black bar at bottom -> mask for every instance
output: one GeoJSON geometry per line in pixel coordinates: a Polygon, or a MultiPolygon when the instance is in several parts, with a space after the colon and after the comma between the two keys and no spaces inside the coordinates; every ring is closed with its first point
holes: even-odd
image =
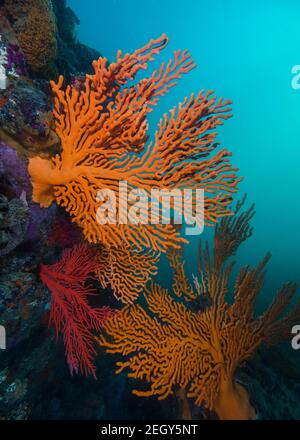
{"type": "Polygon", "coordinates": [[[103,440],[112,438],[117,440],[126,439],[145,439],[170,438],[175,439],[179,438],[200,439],[207,435],[218,435],[223,436],[228,434],[237,436],[254,435],[257,433],[263,435],[265,431],[269,438],[273,430],[279,435],[281,434],[286,436],[287,432],[290,437],[294,430],[298,437],[300,430],[300,421],[230,421],[226,422],[216,421],[195,421],[191,422],[177,421],[134,421],[130,420],[116,421],[100,421],[0,421],[1,438],[10,438],[10,436],[17,436],[20,440],[27,436],[31,439],[36,438],[43,439],[46,435],[50,436],[54,439],[65,435],[73,440],[77,438],[81,440],[103,440]]]}

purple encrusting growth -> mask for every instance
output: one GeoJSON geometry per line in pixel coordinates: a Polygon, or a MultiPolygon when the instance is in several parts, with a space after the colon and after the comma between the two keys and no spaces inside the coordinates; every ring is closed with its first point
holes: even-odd
{"type": "Polygon", "coordinates": [[[54,218],[56,209],[55,205],[53,204],[48,208],[45,209],[41,208],[36,204],[30,203],[30,217],[29,224],[24,238],[26,242],[27,241],[35,239],[39,234],[41,225],[46,222],[48,223],[54,218]]]}
{"type": "Polygon", "coordinates": [[[29,175],[28,175],[26,163],[20,159],[16,151],[3,143],[0,143],[0,177],[3,181],[11,190],[15,198],[24,199],[25,196],[28,205],[29,213],[29,221],[24,236],[24,241],[33,240],[39,235],[41,225],[45,222],[49,222],[54,217],[55,211],[55,204],[47,209],[40,208],[38,205],[31,202],[31,193],[32,189],[29,175]]]}
{"type": "Polygon", "coordinates": [[[26,156],[30,151],[34,151],[38,154],[40,150],[45,150],[50,148],[58,142],[52,128],[52,114],[49,99],[43,91],[23,79],[20,78],[14,82],[14,86],[6,89],[6,100],[0,109],[0,129],[4,131],[7,135],[18,143],[16,147],[21,154],[26,156]]]}
{"type": "Polygon", "coordinates": [[[51,108],[45,100],[45,97],[38,91],[34,91],[24,86],[19,88],[19,103],[19,109],[22,114],[24,119],[24,123],[34,130],[38,136],[44,137],[47,135],[46,131],[46,127],[43,121],[43,115],[51,112],[51,108]]]}
{"type": "Polygon", "coordinates": [[[20,49],[16,44],[8,44],[7,49],[7,62],[6,69],[8,74],[11,73],[15,73],[19,76],[23,76],[27,75],[26,63],[25,58],[23,53],[20,49]]]}
{"type": "Polygon", "coordinates": [[[0,143],[0,178],[4,178],[12,189],[16,197],[20,197],[24,190],[26,194],[30,194],[31,190],[31,185],[29,176],[27,171],[27,167],[25,163],[18,156],[16,151],[12,148],[6,145],[7,144],[0,143]]]}

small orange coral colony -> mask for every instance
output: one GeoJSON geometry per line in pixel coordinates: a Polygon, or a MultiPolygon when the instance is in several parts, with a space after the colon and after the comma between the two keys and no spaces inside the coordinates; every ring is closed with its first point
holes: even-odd
{"type": "Polygon", "coordinates": [[[20,45],[25,55],[26,59],[31,71],[36,74],[46,73],[51,69],[51,65],[57,53],[57,42],[55,37],[56,27],[56,19],[52,9],[51,1],[45,0],[33,0],[29,1],[21,0],[5,0],[4,5],[4,13],[12,19],[13,27],[20,45]]]}
{"type": "Polygon", "coordinates": [[[103,288],[110,287],[115,297],[125,303],[133,302],[143,290],[151,277],[157,274],[157,266],[159,254],[151,249],[143,252],[139,252],[131,249],[112,247],[108,249],[105,245],[98,245],[98,265],[95,274],[99,280],[100,284],[103,288]]]}
{"type": "Polygon", "coordinates": [[[29,167],[33,188],[33,200],[46,208],[54,200],[66,210],[80,227],[89,242],[124,248],[133,247],[139,251],[146,248],[164,252],[169,247],[178,247],[183,239],[171,224],[147,225],[99,224],[96,219],[96,211],[103,201],[97,201],[97,191],[106,188],[113,190],[117,193],[120,181],[127,181],[128,189],[137,188],[143,189],[148,193],[153,187],[170,189],[187,187],[205,189],[205,224],[213,224],[229,212],[228,206],[239,180],[228,160],[230,153],[224,149],[210,156],[218,145],[215,141],[217,126],[230,116],[229,101],[217,100],[210,91],[206,92],[201,91],[197,96],[192,96],[163,117],[159,124],[154,143],[145,147],[148,139],[148,128],[147,115],[182,75],[196,67],[186,51],[176,51],[173,60],[166,64],[162,63],[159,69],[135,84],[130,83],[139,71],[147,68],[147,63],[165,47],[168,40],[163,36],[130,54],[118,52],[116,62],[108,64],[106,57],[93,62],[94,74],[87,76],[81,85],[69,85],[64,89],[64,77],[60,77],[57,83],[50,82],[55,96],[54,115],[56,119],[56,130],[61,142],[61,153],[50,160],[35,157],[30,159],[29,167]]]}
{"type": "MultiPolygon", "coordinates": [[[[269,255],[255,268],[246,267],[239,272],[235,285],[233,302],[226,302],[228,283],[233,263],[226,264],[228,259],[234,254],[239,245],[251,235],[252,231],[249,225],[249,221],[253,214],[253,207],[245,213],[221,220],[214,237],[214,250],[211,258],[207,245],[203,253],[200,248],[200,279],[193,286],[188,284],[187,278],[181,269],[179,256],[170,258],[175,271],[174,288],[178,299],[174,300],[167,290],[153,283],[145,296],[149,311],[136,304],[125,307],[122,312],[109,319],[104,326],[105,333],[99,336],[98,343],[110,353],[122,355],[126,358],[117,362],[118,374],[128,368],[128,377],[143,380],[150,384],[150,388],[146,390],[134,390],[133,393],[140,396],[156,396],[161,400],[175,392],[193,399],[197,405],[203,405],[209,409],[214,409],[220,419],[246,419],[255,417],[254,411],[250,404],[247,392],[235,379],[235,373],[238,366],[251,357],[261,343],[273,344],[287,337],[294,322],[300,319],[300,308],[299,304],[285,316],[280,316],[291,301],[296,289],[294,284],[288,283],[283,286],[269,308],[259,317],[253,317],[253,308],[254,302],[264,283],[264,271],[269,255]]],[[[188,412],[185,404],[185,418],[188,412]]]]}

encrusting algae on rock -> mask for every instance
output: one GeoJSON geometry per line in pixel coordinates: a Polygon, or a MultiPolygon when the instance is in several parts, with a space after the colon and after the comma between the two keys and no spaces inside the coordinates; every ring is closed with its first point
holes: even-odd
{"type": "Polygon", "coordinates": [[[20,0],[6,0],[2,11],[12,20],[14,30],[19,43],[26,57],[27,63],[31,71],[35,74],[43,74],[51,69],[51,67],[57,54],[57,42],[55,36],[56,32],[56,19],[53,12],[51,1],[45,0],[32,0],[28,1],[20,0]]]}

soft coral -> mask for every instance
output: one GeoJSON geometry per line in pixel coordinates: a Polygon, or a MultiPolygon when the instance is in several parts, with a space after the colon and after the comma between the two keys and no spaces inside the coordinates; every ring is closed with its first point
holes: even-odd
{"type": "Polygon", "coordinates": [[[49,289],[52,295],[52,299],[49,324],[53,323],[55,327],[57,335],[62,332],[64,340],[67,360],[71,374],[81,372],[87,376],[91,374],[96,378],[96,370],[93,360],[95,353],[93,332],[101,329],[107,317],[114,313],[109,307],[93,308],[88,304],[88,296],[95,293],[93,288],[86,286],[86,280],[90,273],[94,272],[97,267],[97,260],[95,250],[86,244],[80,244],[64,251],[60,261],[51,265],[42,265],[40,272],[40,277],[42,281],[49,289]]]}

